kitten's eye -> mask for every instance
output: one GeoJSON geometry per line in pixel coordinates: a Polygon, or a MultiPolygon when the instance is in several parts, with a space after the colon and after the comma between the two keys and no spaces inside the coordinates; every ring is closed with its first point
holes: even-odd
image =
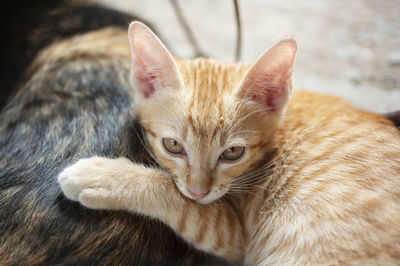
{"type": "Polygon", "coordinates": [[[174,154],[180,154],[184,153],[184,149],[182,145],[175,140],[170,138],[164,138],[162,141],[164,146],[166,150],[174,154]]]}
{"type": "Polygon", "coordinates": [[[232,147],[227,149],[222,153],[221,157],[226,160],[230,160],[230,161],[238,159],[244,154],[245,148],[245,147],[238,146],[236,147],[232,147]]]}

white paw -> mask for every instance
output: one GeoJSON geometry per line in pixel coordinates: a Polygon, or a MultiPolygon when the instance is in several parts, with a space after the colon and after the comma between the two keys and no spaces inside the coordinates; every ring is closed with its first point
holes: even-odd
{"type": "Polygon", "coordinates": [[[57,179],[62,191],[66,197],[74,201],[78,201],[84,206],[97,209],[102,208],[109,208],[110,206],[111,200],[109,200],[113,187],[113,178],[116,169],[112,167],[113,161],[122,159],[110,159],[98,157],[94,157],[86,159],[82,159],[62,171],[59,175],[57,179]]]}

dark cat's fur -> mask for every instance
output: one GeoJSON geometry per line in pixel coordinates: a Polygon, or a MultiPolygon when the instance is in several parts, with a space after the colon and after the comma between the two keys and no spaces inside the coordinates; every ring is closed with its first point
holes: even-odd
{"type": "Polygon", "coordinates": [[[386,113],[385,116],[389,119],[400,129],[400,111],[393,111],[395,112],[386,113]]]}
{"type": "MultiPolygon", "coordinates": [[[[0,265],[107,265],[221,265],[221,262],[192,249],[167,228],[157,221],[120,212],[106,212],[92,211],[65,199],[55,180],[60,171],[80,158],[98,155],[110,157],[125,156],[135,161],[150,162],[149,156],[143,149],[136,133],[140,131],[131,111],[131,98],[128,79],[129,57],[124,60],[111,54],[103,54],[101,59],[97,57],[96,51],[88,50],[73,54],[63,60],[53,61],[51,52],[47,60],[38,62],[35,58],[39,50],[56,40],[65,39],[76,34],[92,31],[106,26],[121,27],[125,29],[132,17],[99,7],[89,6],[75,6],[59,8],[45,16],[49,8],[34,9],[35,13],[28,21],[22,17],[9,17],[12,28],[3,27],[2,32],[10,32],[8,43],[3,41],[1,52],[10,59],[2,62],[2,86],[6,88],[14,87],[23,70],[33,61],[18,85],[18,91],[8,102],[0,114],[0,265]],[[8,51],[3,50],[4,46],[11,46],[8,51]],[[77,23],[64,23],[68,21],[77,23]]],[[[28,9],[19,14],[27,14],[33,11],[28,9]]]]}

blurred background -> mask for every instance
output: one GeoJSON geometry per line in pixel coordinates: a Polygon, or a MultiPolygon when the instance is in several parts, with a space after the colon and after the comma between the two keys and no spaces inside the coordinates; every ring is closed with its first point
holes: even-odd
{"type": "MultiPolygon", "coordinates": [[[[286,1],[276,0],[238,0],[241,13],[243,36],[242,62],[251,63],[270,45],[286,36],[292,36],[297,40],[299,49],[294,74],[294,87],[330,93],[342,96],[362,108],[379,112],[387,112],[400,109],[400,0],[314,0],[300,1],[290,0],[286,1]]],[[[208,56],[228,61],[234,61],[236,41],[236,26],[233,0],[177,0],[201,48],[208,56]]],[[[177,19],[170,0],[93,0],[97,2],[127,12],[135,14],[151,22],[172,51],[180,57],[189,58],[194,56],[195,52],[177,19]]]]}

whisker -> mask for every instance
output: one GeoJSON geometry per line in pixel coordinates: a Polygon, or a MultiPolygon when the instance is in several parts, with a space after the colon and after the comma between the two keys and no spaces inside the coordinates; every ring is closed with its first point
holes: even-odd
{"type": "Polygon", "coordinates": [[[241,194],[245,193],[256,194],[258,190],[268,191],[268,186],[275,176],[279,175],[282,163],[285,160],[284,151],[282,148],[274,157],[274,158],[267,163],[262,164],[258,167],[235,178],[230,185],[229,188],[228,194],[241,194]]]}

